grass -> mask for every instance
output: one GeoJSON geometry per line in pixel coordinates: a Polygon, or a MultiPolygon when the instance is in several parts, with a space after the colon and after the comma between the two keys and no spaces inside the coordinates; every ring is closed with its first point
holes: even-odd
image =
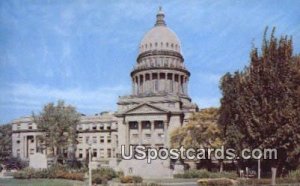
{"type": "Polygon", "coordinates": [[[19,185],[26,186],[83,186],[85,185],[84,182],[68,180],[58,179],[34,179],[24,180],[5,178],[7,179],[0,179],[0,186],[21,186],[19,185]]]}

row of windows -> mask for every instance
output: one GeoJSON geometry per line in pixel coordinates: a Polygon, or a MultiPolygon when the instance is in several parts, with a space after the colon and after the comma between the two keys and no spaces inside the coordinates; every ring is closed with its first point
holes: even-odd
{"type": "MultiPolygon", "coordinates": [[[[105,127],[103,124],[98,125],[100,126],[94,125],[90,126],[92,127],[86,126],[88,127],[80,125],[79,124],[78,130],[83,130],[88,129],[95,130],[99,129],[100,130],[111,130],[111,124],[107,124],[105,127]]],[[[31,123],[29,124],[28,124],[26,128],[22,127],[21,128],[21,124],[17,124],[16,129],[17,130],[26,129],[30,130],[34,129],[33,124],[31,123]]]]}
{"type": "MultiPolygon", "coordinates": [[[[28,151],[29,155],[34,155],[35,153],[35,149],[34,148],[30,148],[28,151]]],[[[16,152],[17,157],[20,158],[21,155],[20,150],[21,149],[17,149],[16,152]]]]}
{"type": "MultiPolygon", "coordinates": [[[[33,125],[34,124],[30,123],[25,127],[27,128],[21,128],[21,124],[17,124],[16,130],[26,129],[31,130],[33,129],[33,125]]],[[[26,123],[25,124],[26,126],[26,123]]]]}
{"type": "Polygon", "coordinates": [[[105,127],[103,124],[99,125],[95,125],[97,124],[90,126],[79,125],[78,128],[78,130],[111,130],[112,128],[111,129],[111,124],[107,124],[105,127]]]}
{"type": "Polygon", "coordinates": [[[140,69],[143,68],[157,67],[161,67],[178,68],[184,68],[184,64],[180,62],[173,61],[167,62],[168,61],[161,62],[155,61],[147,62],[141,61],[143,62],[140,62],[138,66],[136,68],[140,69]]]}
{"type": "MultiPolygon", "coordinates": [[[[98,144],[98,140],[97,136],[92,136],[92,138],[89,137],[91,136],[86,136],[85,139],[85,143],[88,144],[90,143],[90,139],[91,141],[91,143],[96,144],[97,142],[98,144]]],[[[105,143],[105,136],[100,136],[99,139],[99,143],[105,143]]],[[[111,143],[111,136],[107,136],[106,138],[106,142],[109,143],[111,143]]],[[[81,143],[83,143],[83,137],[81,136],[78,137],[78,142],[81,143]]]]}
{"type": "MultiPolygon", "coordinates": [[[[143,135],[145,136],[144,137],[147,139],[151,139],[151,137],[152,135],[148,133],[143,135]]],[[[162,138],[164,138],[164,134],[163,133],[159,133],[157,134],[158,138],[164,139],[162,138]]],[[[139,134],[132,134],[132,138],[135,139],[139,138],[139,134]]]]}
{"type": "MultiPolygon", "coordinates": [[[[174,47],[176,50],[180,48],[179,47],[176,43],[175,45],[172,43],[170,43],[166,42],[165,45],[166,47],[170,47],[169,46],[173,49],[174,47]]],[[[147,44],[143,45],[141,47],[143,50],[145,48],[146,50],[149,46],[150,50],[152,47],[152,43],[147,44]]],[[[159,44],[156,42],[154,43],[154,47],[158,47],[159,44]]],[[[160,46],[163,47],[164,45],[163,41],[162,43],[161,41],[160,46]]]]}
{"type": "MultiPolygon", "coordinates": [[[[164,129],[164,125],[163,121],[154,121],[154,129],[164,129]]],[[[141,128],[144,129],[151,129],[151,122],[149,121],[142,121],[141,124],[141,128]]],[[[129,129],[138,129],[139,127],[139,125],[137,121],[132,121],[130,122],[129,123],[129,129]]]]}
{"type": "MultiPolygon", "coordinates": [[[[110,158],[114,156],[114,153],[115,149],[112,149],[108,148],[107,151],[106,155],[108,159],[109,158],[110,158]]],[[[105,149],[101,148],[99,150],[99,157],[101,158],[105,158],[105,149]]],[[[97,158],[98,156],[98,149],[92,149],[92,157],[97,158]]],[[[83,149],[79,149],[78,159],[79,158],[83,158],[84,149],[83,151],[83,149]]],[[[86,151],[86,157],[88,157],[89,153],[87,148],[85,151],[86,151]]]]}

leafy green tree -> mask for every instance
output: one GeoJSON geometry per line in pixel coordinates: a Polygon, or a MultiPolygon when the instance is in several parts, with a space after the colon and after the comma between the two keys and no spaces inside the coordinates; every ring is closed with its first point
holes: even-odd
{"type": "MultiPolygon", "coordinates": [[[[171,135],[171,146],[177,148],[182,146],[186,148],[201,148],[205,149],[210,148],[220,148],[223,144],[223,140],[221,137],[221,131],[217,125],[218,115],[218,108],[206,108],[208,109],[203,109],[198,112],[193,113],[193,114],[189,120],[188,124],[185,125],[174,130],[171,135]]],[[[224,167],[221,167],[221,171],[222,169],[224,167]]],[[[208,163],[209,170],[210,168],[208,163]]],[[[222,166],[222,162],[221,163],[222,166]]]]}
{"type": "Polygon", "coordinates": [[[292,55],[292,39],[285,36],[278,39],[274,35],[275,29],[273,29],[270,39],[267,39],[265,31],[261,53],[259,53],[257,48],[253,48],[250,55],[250,66],[239,72],[232,74],[226,74],[222,79],[221,84],[221,88],[223,95],[221,102],[219,122],[227,145],[239,149],[247,147],[254,148],[268,148],[277,149],[279,159],[271,161],[273,167],[281,169],[289,157],[299,145],[300,139],[300,117],[299,110],[300,106],[299,95],[299,58],[292,55]]]}
{"type": "Polygon", "coordinates": [[[50,103],[44,106],[43,111],[38,115],[33,115],[34,120],[37,125],[38,129],[39,129],[45,133],[39,137],[42,142],[45,148],[49,149],[53,152],[53,156],[55,157],[60,161],[65,159],[63,154],[66,149],[68,152],[68,148],[73,148],[73,152],[69,153],[69,158],[74,159],[74,153],[76,141],[77,134],[76,133],[76,127],[80,119],[80,115],[73,106],[69,105],[65,105],[64,101],[58,101],[56,105],[54,103],[50,103]]]}

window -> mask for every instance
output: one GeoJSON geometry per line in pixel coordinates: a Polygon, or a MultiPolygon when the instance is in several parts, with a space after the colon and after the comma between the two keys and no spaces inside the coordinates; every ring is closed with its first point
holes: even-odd
{"type": "Polygon", "coordinates": [[[134,121],[130,121],[132,122],[129,122],[129,129],[138,129],[138,122],[134,121]]]}
{"type": "Polygon", "coordinates": [[[163,121],[155,121],[154,124],[154,128],[157,129],[164,129],[164,126],[163,121]]]}
{"type": "Polygon", "coordinates": [[[111,143],[111,136],[109,134],[107,137],[107,143],[111,143]]]}
{"type": "Polygon", "coordinates": [[[89,136],[87,136],[86,139],[86,144],[89,144],[89,136]]]}
{"type": "Polygon", "coordinates": [[[16,143],[19,144],[20,144],[20,140],[17,140],[16,143]]]}
{"type": "Polygon", "coordinates": [[[33,143],[34,143],[34,139],[31,139],[30,142],[33,143]]]}
{"type": "Polygon", "coordinates": [[[17,156],[19,159],[20,155],[20,149],[17,149],[17,156]]]}
{"type": "Polygon", "coordinates": [[[99,128],[100,130],[104,130],[104,125],[102,123],[99,128]]]}
{"type": "Polygon", "coordinates": [[[92,141],[95,145],[97,142],[97,136],[93,136],[92,141]]]}
{"type": "Polygon", "coordinates": [[[29,123],[28,128],[30,130],[33,128],[31,123],[30,125],[29,123]]]}
{"type": "Polygon", "coordinates": [[[79,149],[79,158],[83,158],[83,156],[82,149],[79,149]]]}
{"type": "Polygon", "coordinates": [[[102,147],[100,150],[100,158],[104,158],[104,149],[102,147]]]}
{"type": "Polygon", "coordinates": [[[142,121],[142,129],[151,129],[151,125],[150,121],[142,121]]]}
{"type": "Polygon", "coordinates": [[[63,154],[66,159],[68,155],[68,150],[67,149],[63,149],[63,154]]]}
{"type": "Polygon", "coordinates": [[[83,142],[83,137],[81,136],[78,137],[78,142],[81,143],[83,142]]]}
{"type": "Polygon", "coordinates": [[[17,130],[20,130],[21,128],[21,124],[17,124],[17,130]]]}
{"type": "Polygon", "coordinates": [[[145,136],[147,139],[151,139],[151,134],[145,134],[145,136]]]}
{"type": "Polygon", "coordinates": [[[107,128],[106,126],[107,130],[111,130],[111,124],[109,124],[111,123],[107,124],[107,128]]]}
{"type": "Polygon", "coordinates": [[[115,159],[115,149],[113,147],[112,151],[112,155],[115,159]]]}
{"type": "Polygon", "coordinates": [[[33,155],[35,151],[33,150],[35,149],[30,149],[30,155],[33,155]]]}
{"type": "Polygon", "coordinates": [[[158,86],[158,80],[155,80],[154,90],[157,91],[158,91],[159,87],[158,89],[159,84],[158,86]]]}
{"type": "Polygon", "coordinates": [[[159,138],[163,139],[164,138],[164,134],[163,133],[159,133],[158,136],[159,138]]]}
{"type": "Polygon", "coordinates": [[[97,157],[97,149],[93,149],[93,155],[92,153],[93,157],[97,157]]]}
{"type": "Polygon", "coordinates": [[[168,106],[172,108],[175,108],[175,103],[169,103],[168,106]]]}
{"type": "Polygon", "coordinates": [[[95,126],[94,124],[92,127],[92,130],[96,130],[97,128],[96,124],[95,126]]]}
{"type": "Polygon", "coordinates": [[[104,136],[100,136],[100,143],[104,143],[104,136]]]}
{"type": "Polygon", "coordinates": [[[111,149],[107,149],[107,157],[110,158],[112,157],[111,149]]]}

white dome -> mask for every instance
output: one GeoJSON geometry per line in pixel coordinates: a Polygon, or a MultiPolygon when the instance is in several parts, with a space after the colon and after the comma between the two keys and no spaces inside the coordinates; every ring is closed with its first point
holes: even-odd
{"type": "Polygon", "coordinates": [[[149,31],[147,32],[141,42],[139,47],[140,53],[147,51],[156,50],[170,50],[175,51],[180,53],[180,41],[177,36],[172,30],[167,27],[164,21],[164,14],[161,9],[160,9],[156,17],[157,17],[156,23],[154,27],[149,31]]]}

